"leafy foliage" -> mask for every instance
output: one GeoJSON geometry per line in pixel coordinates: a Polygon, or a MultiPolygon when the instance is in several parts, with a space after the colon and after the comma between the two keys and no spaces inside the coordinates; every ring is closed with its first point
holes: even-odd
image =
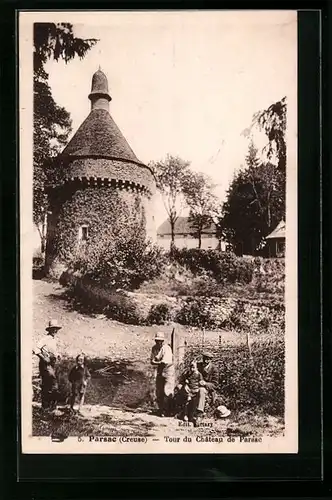
{"type": "Polygon", "coordinates": [[[144,210],[138,195],[134,198],[116,190],[110,192],[109,188],[87,189],[73,193],[71,197],[62,203],[63,216],[59,218],[57,232],[56,251],[67,264],[69,268],[98,283],[106,283],[110,287],[131,289],[137,287],[146,280],[152,279],[162,273],[164,264],[164,258],[162,250],[146,241],[145,218],[144,210]],[[83,244],[77,241],[76,235],[77,227],[85,223],[89,224],[89,239],[83,244]]]}
{"type": "Polygon", "coordinates": [[[73,31],[73,25],[69,23],[34,23],[34,74],[37,79],[47,79],[47,74],[44,68],[45,63],[51,59],[57,61],[63,59],[67,63],[77,55],[81,60],[91,48],[97,43],[98,39],[83,39],[75,37],[73,31]]]}
{"type": "Polygon", "coordinates": [[[279,301],[268,301],[255,302],[247,300],[225,299],[221,297],[191,296],[183,300],[181,309],[177,313],[176,319],[180,324],[209,329],[229,329],[241,332],[245,331],[256,332],[268,332],[275,328],[279,331],[283,331],[285,318],[284,317],[285,311],[284,304],[279,301]]]}
{"type": "Polygon", "coordinates": [[[113,244],[102,242],[98,248],[94,247],[93,252],[82,255],[80,260],[76,262],[76,266],[83,270],[84,274],[99,283],[107,283],[113,287],[120,287],[124,289],[133,289],[138,288],[140,284],[159,275],[162,271],[163,263],[163,257],[162,253],[158,247],[150,245],[142,238],[133,236],[131,239],[118,238],[113,244]]]}
{"type": "Polygon", "coordinates": [[[167,155],[165,160],[150,163],[150,167],[153,169],[157,183],[157,187],[161,193],[165,208],[170,222],[171,230],[171,246],[174,246],[174,234],[175,224],[183,209],[185,204],[184,193],[184,187],[188,177],[191,175],[189,168],[190,163],[178,157],[167,155]]]}
{"type": "Polygon", "coordinates": [[[281,100],[274,103],[265,110],[256,113],[253,118],[253,124],[259,126],[259,128],[265,132],[269,141],[267,148],[268,158],[272,158],[275,153],[278,158],[278,167],[284,174],[286,170],[286,145],[285,136],[286,130],[287,100],[284,96],[281,100]]]}
{"type": "Polygon", "coordinates": [[[56,172],[54,168],[54,158],[60,151],[67,141],[72,129],[70,115],[63,107],[59,107],[55,102],[52,95],[51,90],[47,82],[34,80],[34,127],[33,131],[34,151],[33,165],[34,163],[33,180],[34,201],[33,212],[34,222],[39,230],[42,241],[45,236],[40,228],[40,224],[44,222],[45,213],[47,205],[47,196],[45,192],[45,185],[51,181],[56,172]]]}
{"type": "Polygon", "coordinates": [[[253,115],[251,126],[242,133],[248,137],[254,127],[258,127],[259,129],[264,131],[268,138],[268,144],[264,149],[266,152],[269,160],[276,156],[278,160],[278,167],[281,173],[283,173],[285,178],[286,168],[286,162],[287,150],[285,137],[287,124],[287,98],[283,97],[281,100],[272,104],[266,109],[258,112],[253,115]]]}
{"type": "MultiPolygon", "coordinates": [[[[247,410],[262,411],[273,416],[284,417],[284,395],[285,359],[285,343],[283,338],[271,338],[266,340],[254,342],[252,346],[252,357],[249,356],[248,349],[244,346],[220,349],[216,348],[210,349],[213,356],[213,361],[219,369],[219,393],[222,403],[234,411],[247,410]]],[[[199,347],[194,346],[186,351],[186,365],[194,357],[200,354],[199,347]]]]}
{"type": "Polygon", "coordinates": [[[249,260],[245,260],[235,256],[234,254],[222,252],[217,250],[212,250],[190,249],[185,248],[181,249],[174,249],[172,253],[172,259],[181,265],[190,269],[195,275],[207,272],[220,283],[224,283],[228,282],[233,283],[237,282],[244,283],[248,283],[252,280],[254,267],[253,263],[249,260]]]}
{"type": "Polygon", "coordinates": [[[67,23],[34,23],[34,75],[33,79],[34,89],[34,130],[33,134],[34,150],[33,164],[34,168],[33,185],[33,219],[39,231],[43,247],[45,243],[45,216],[47,209],[47,197],[44,189],[47,182],[51,181],[54,174],[54,167],[52,159],[58,154],[67,141],[72,129],[72,124],[69,113],[62,107],[57,105],[54,100],[48,82],[48,75],[44,68],[46,62],[51,59],[57,61],[62,58],[66,63],[76,56],[83,58],[87,52],[94,46],[97,40],[93,39],[85,40],[74,36],[72,24],[67,23]]]}
{"type": "Polygon", "coordinates": [[[155,304],[151,306],[147,319],[147,324],[155,324],[159,325],[164,324],[171,319],[171,312],[170,307],[168,304],[164,303],[159,303],[161,304],[155,304]]]}
{"type": "Polygon", "coordinates": [[[114,288],[105,286],[101,286],[87,276],[78,280],[70,287],[68,296],[74,308],[86,314],[105,314],[108,318],[122,322],[126,324],[140,324],[145,321],[140,315],[135,303],[126,295],[123,292],[114,290],[114,288]]]}
{"type": "Polygon", "coordinates": [[[227,193],[227,197],[222,209],[222,213],[219,218],[218,225],[218,235],[229,243],[236,252],[248,254],[253,254],[261,249],[265,242],[265,238],[277,225],[285,215],[285,194],[284,177],[279,168],[271,163],[261,163],[257,156],[257,150],[251,142],[246,160],[247,167],[238,173],[233,180],[227,193]]]}
{"type": "Polygon", "coordinates": [[[215,186],[210,178],[203,173],[192,172],[190,175],[186,176],[184,187],[184,194],[188,205],[190,209],[189,222],[193,230],[193,236],[198,238],[198,247],[201,248],[201,242],[202,232],[206,229],[210,227],[213,222],[213,216],[215,215],[217,203],[217,199],[213,192],[215,186]]]}

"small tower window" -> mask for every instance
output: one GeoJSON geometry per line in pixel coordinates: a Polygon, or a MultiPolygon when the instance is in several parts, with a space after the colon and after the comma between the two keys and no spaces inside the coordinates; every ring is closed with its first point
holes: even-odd
{"type": "Polygon", "coordinates": [[[79,241],[84,242],[86,242],[88,240],[89,234],[89,227],[86,225],[82,225],[79,229],[79,241]]]}

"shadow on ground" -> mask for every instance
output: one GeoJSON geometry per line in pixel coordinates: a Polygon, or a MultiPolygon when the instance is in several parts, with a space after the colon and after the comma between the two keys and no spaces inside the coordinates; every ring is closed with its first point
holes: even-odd
{"type": "Polygon", "coordinates": [[[105,413],[87,418],[70,413],[65,408],[56,415],[51,414],[45,415],[41,407],[33,406],[32,433],[35,436],[51,436],[54,440],[63,441],[69,436],[117,436],[121,435],[132,436],[150,436],[154,434],[150,431],[156,426],[153,423],[144,421],[143,419],[136,417],[129,420],[124,418],[123,419],[105,413]]]}
{"type": "MultiPolygon", "coordinates": [[[[126,359],[114,360],[107,358],[93,358],[88,360],[87,364],[91,374],[91,379],[86,391],[85,402],[88,405],[112,406],[114,408],[118,408],[134,410],[139,408],[141,410],[151,409],[154,397],[153,392],[153,375],[147,366],[138,364],[126,359]]],[[[61,360],[57,369],[57,376],[59,384],[59,404],[67,404],[70,393],[70,384],[68,380],[68,375],[75,362],[74,358],[66,358],[61,360]]],[[[40,379],[36,377],[33,381],[34,391],[34,401],[40,402],[40,379]]]]}

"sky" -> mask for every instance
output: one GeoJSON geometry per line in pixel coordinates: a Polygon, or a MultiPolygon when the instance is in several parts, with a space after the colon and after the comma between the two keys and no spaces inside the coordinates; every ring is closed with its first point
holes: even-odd
{"type": "MultiPolygon", "coordinates": [[[[209,11],[143,12],[91,12],[59,13],[56,20],[73,23],[75,36],[86,38],[99,38],[98,42],[82,60],[76,59],[66,64],[62,62],[48,62],[45,68],[49,75],[49,81],[55,101],[71,113],[74,133],[90,112],[89,92],[93,73],[100,67],[107,76],[111,95],[110,112],[138,158],[145,163],[162,159],[169,153],[191,162],[191,169],[209,174],[217,185],[216,193],[222,201],[235,172],[244,162],[249,140],[240,134],[250,125],[254,113],[287,96],[289,104],[289,113],[296,109],[294,101],[296,97],[297,55],[297,30],[296,11],[209,11]]],[[[166,217],[161,201],[156,199],[156,220],[159,225],[166,217]]],[[[257,133],[254,138],[259,148],[267,142],[266,135],[257,133]]]]}

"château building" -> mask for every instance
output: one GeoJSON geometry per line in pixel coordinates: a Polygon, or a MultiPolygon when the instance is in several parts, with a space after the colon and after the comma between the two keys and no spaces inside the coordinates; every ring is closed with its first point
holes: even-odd
{"type": "Polygon", "coordinates": [[[46,272],[57,277],[67,268],[68,264],[78,252],[83,251],[86,243],[98,245],[103,238],[107,238],[110,242],[116,238],[129,238],[133,231],[139,230],[152,240],[156,240],[153,212],[153,202],[155,190],[155,180],[152,170],[138,159],[110,114],[109,107],[112,99],[109,92],[107,76],[99,69],[92,77],[91,91],[88,97],[91,102],[91,111],[60,155],[56,160],[55,179],[47,188],[49,201],[46,253],[46,272]]]}

